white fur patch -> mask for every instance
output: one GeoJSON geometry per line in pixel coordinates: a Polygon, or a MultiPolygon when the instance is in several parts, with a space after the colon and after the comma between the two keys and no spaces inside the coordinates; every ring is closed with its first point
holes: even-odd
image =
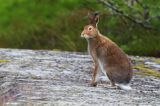
{"type": "Polygon", "coordinates": [[[128,85],[122,84],[116,84],[120,89],[128,91],[133,89],[128,85]]]}
{"type": "Polygon", "coordinates": [[[80,36],[83,37],[87,39],[90,38],[87,34],[84,34],[80,36]]]}
{"type": "Polygon", "coordinates": [[[109,79],[106,73],[106,70],[104,69],[104,65],[98,58],[98,63],[101,71],[106,77],[106,79],[104,80],[109,81],[109,79]]]}

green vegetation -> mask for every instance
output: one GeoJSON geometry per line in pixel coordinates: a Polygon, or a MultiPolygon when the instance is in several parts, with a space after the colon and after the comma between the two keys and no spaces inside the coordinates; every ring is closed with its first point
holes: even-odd
{"type": "Polygon", "coordinates": [[[139,66],[135,66],[132,68],[139,70],[139,72],[135,72],[135,74],[147,76],[153,76],[159,78],[160,78],[160,73],[152,69],[148,69],[150,68],[143,66],[145,65],[137,65],[139,66]]]}
{"type": "Polygon", "coordinates": [[[154,61],[154,62],[158,64],[160,64],[160,59],[156,58],[152,60],[154,61]]]}
{"type": "MultiPolygon", "coordinates": [[[[70,51],[86,51],[87,44],[86,40],[80,38],[80,34],[84,27],[87,23],[87,18],[86,16],[89,11],[100,11],[101,15],[101,19],[99,24],[99,28],[102,34],[107,36],[118,44],[123,49],[129,54],[135,55],[139,55],[160,56],[160,35],[160,21],[158,16],[160,16],[159,9],[160,1],[140,0],[147,8],[147,12],[149,10],[149,16],[156,17],[151,19],[148,21],[142,16],[144,9],[138,3],[134,3],[133,7],[128,7],[124,1],[114,0],[115,1],[111,4],[115,4],[118,9],[122,10],[126,14],[136,20],[139,19],[143,22],[144,25],[142,25],[135,23],[121,15],[115,12],[109,8],[104,6],[99,2],[97,2],[101,0],[31,0],[5,0],[7,1],[0,0],[0,47],[9,48],[37,49],[52,49],[70,51]],[[148,26],[153,26],[153,28],[146,28],[143,26],[148,26]]],[[[147,15],[144,16],[147,17],[147,15]]]]}
{"type": "Polygon", "coordinates": [[[0,60],[0,63],[4,63],[11,62],[9,60],[0,60]]]}

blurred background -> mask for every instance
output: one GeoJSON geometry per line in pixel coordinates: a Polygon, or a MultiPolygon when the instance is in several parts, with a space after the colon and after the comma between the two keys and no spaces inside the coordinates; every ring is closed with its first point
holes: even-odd
{"type": "Polygon", "coordinates": [[[85,39],[80,38],[81,31],[82,31],[85,24],[86,26],[88,22],[87,17],[88,12],[99,11],[101,15],[99,24],[99,28],[100,32],[108,37],[118,44],[124,51],[131,55],[135,55],[152,56],[160,57],[160,1],[156,0],[94,0],[0,0],[0,48],[9,48],[32,49],[44,49],[66,51],[70,51],[87,52],[87,43],[85,39]]]}

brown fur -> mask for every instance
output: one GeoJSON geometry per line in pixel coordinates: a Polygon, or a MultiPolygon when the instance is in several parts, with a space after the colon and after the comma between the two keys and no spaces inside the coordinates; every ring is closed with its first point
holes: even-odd
{"type": "Polygon", "coordinates": [[[109,38],[105,37],[99,33],[99,31],[97,27],[97,22],[99,21],[94,22],[93,17],[92,19],[90,25],[85,26],[84,31],[83,29],[82,35],[85,35],[86,39],[87,37],[88,44],[88,48],[89,52],[92,57],[95,64],[95,67],[93,71],[93,75],[92,86],[96,86],[97,84],[97,83],[95,79],[97,74],[99,65],[98,60],[99,59],[104,66],[104,68],[108,77],[111,82],[112,86],[114,86],[116,82],[117,83],[121,83],[125,84],[129,83],[132,77],[132,71],[130,63],[128,58],[126,54],[112,41],[109,38]],[[92,29],[91,31],[89,28],[90,26],[92,29]],[[93,23],[96,24],[96,25],[93,25],[93,23]]]}

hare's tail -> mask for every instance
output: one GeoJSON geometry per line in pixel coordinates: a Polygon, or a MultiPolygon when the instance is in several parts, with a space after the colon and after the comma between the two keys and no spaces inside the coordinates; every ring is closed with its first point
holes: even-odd
{"type": "Polygon", "coordinates": [[[133,89],[127,84],[117,84],[117,85],[120,89],[128,91],[133,89]]]}

